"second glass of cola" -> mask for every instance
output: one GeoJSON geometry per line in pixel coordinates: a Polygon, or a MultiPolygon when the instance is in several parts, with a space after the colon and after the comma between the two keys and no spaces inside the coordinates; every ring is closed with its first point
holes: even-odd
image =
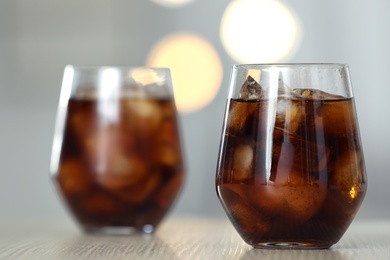
{"type": "Polygon", "coordinates": [[[229,96],[226,108],[216,175],[216,187],[218,196],[227,215],[242,238],[249,244],[257,248],[266,248],[289,249],[293,248],[310,249],[328,248],[338,242],[354,218],[365,196],[367,185],[365,166],[348,66],[343,64],[261,64],[257,65],[237,65],[233,67],[229,96]]]}
{"type": "Polygon", "coordinates": [[[160,222],[174,202],[182,186],[184,175],[184,170],[175,103],[169,69],[159,68],[95,67],[66,66],[59,105],[51,162],[51,173],[54,184],[68,209],[85,232],[107,234],[128,234],[137,231],[145,233],[153,233],[160,222]]]}

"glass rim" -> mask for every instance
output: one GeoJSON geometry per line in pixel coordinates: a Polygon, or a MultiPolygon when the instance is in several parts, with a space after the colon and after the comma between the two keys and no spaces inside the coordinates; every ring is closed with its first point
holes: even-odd
{"type": "Polygon", "coordinates": [[[133,66],[129,65],[89,65],[73,64],[69,64],[65,66],[65,70],[67,68],[71,68],[79,70],[90,71],[98,71],[104,69],[114,69],[123,71],[128,70],[144,69],[148,69],[158,71],[170,71],[170,68],[166,67],[158,67],[138,65],[133,66]]]}
{"type": "Polygon", "coordinates": [[[231,67],[234,69],[238,69],[240,68],[244,69],[249,68],[253,69],[258,68],[347,68],[350,66],[346,63],[250,63],[248,64],[235,64],[231,67]]]}

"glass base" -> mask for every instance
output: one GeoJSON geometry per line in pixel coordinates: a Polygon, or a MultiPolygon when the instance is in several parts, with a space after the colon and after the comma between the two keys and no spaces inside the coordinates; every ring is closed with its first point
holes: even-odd
{"type": "Polygon", "coordinates": [[[140,234],[150,234],[154,233],[155,229],[154,225],[147,224],[140,228],[131,227],[123,226],[115,226],[95,227],[84,227],[84,232],[88,234],[101,235],[109,235],[118,236],[123,235],[123,236],[127,235],[140,234]]]}
{"type": "Polygon", "coordinates": [[[318,243],[308,242],[309,243],[303,242],[294,242],[290,241],[292,242],[268,242],[255,244],[251,244],[253,247],[261,249],[276,249],[281,250],[302,249],[308,249],[306,250],[315,249],[327,249],[331,247],[331,245],[322,243],[318,243]]]}

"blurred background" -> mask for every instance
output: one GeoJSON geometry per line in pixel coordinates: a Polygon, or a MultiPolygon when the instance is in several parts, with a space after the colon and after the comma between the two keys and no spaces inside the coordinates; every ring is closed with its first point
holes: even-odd
{"type": "Polygon", "coordinates": [[[0,0],[0,218],[68,218],[51,185],[49,177],[49,164],[55,119],[64,67],[68,64],[91,65],[159,66],[171,68],[179,112],[183,139],[187,161],[187,183],[171,214],[189,214],[221,217],[225,216],[217,199],[214,186],[215,171],[223,117],[228,88],[231,66],[238,63],[282,62],[336,62],[349,64],[352,78],[369,181],[368,193],[357,218],[389,218],[390,178],[387,162],[390,152],[389,118],[390,105],[389,66],[390,50],[390,0],[336,0],[318,1],[296,0],[217,0],[82,0],[53,1],[49,0],[0,0]]]}

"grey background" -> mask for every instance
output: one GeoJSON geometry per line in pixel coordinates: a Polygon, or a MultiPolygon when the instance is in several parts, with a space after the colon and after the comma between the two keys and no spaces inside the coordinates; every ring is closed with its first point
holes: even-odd
{"type": "MultiPolygon", "coordinates": [[[[224,50],[219,35],[219,25],[224,10],[230,1],[224,0],[215,1],[199,0],[177,9],[168,9],[146,0],[69,0],[65,1],[45,0],[0,0],[0,218],[30,217],[68,218],[51,186],[48,172],[55,117],[64,67],[68,64],[143,65],[153,44],[165,35],[179,31],[195,33],[210,41],[217,50],[223,64],[224,76],[220,90],[213,102],[201,110],[180,116],[187,163],[187,183],[172,214],[193,214],[225,217],[215,194],[214,183],[217,155],[231,65],[235,63],[224,50]]],[[[389,63],[390,53],[390,1],[386,0],[333,0],[321,1],[291,0],[285,2],[294,10],[301,20],[303,28],[303,38],[298,50],[287,62],[340,62],[349,64],[354,88],[369,180],[369,190],[357,218],[390,218],[389,201],[390,197],[388,163],[390,159],[389,115],[390,107],[389,63]]]]}

